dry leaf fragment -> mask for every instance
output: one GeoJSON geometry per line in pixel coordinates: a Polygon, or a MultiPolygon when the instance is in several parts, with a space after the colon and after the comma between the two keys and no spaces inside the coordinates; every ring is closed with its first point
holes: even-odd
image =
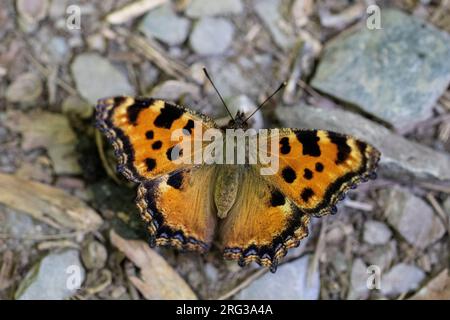
{"type": "Polygon", "coordinates": [[[168,1],[166,0],[138,0],[126,5],[123,7],[107,15],[106,19],[108,23],[115,24],[120,24],[132,19],[143,14],[148,11],[168,1]]]}
{"type": "Polygon", "coordinates": [[[97,230],[103,222],[101,217],[91,208],[81,200],[68,194],[63,190],[44,184],[19,178],[13,175],[5,174],[0,173],[0,203],[17,210],[22,211],[30,215],[36,219],[44,222],[58,229],[65,228],[73,230],[88,232],[97,230]]]}
{"type": "Polygon", "coordinates": [[[0,290],[3,290],[7,288],[13,283],[12,279],[12,275],[14,271],[14,256],[12,251],[10,250],[6,250],[3,254],[2,261],[0,269],[0,290]]]}
{"type": "Polygon", "coordinates": [[[409,299],[414,300],[450,300],[450,278],[448,269],[445,269],[430,281],[413,296],[409,299]]]}
{"type": "Polygon", "coordinates": [[[136,240],[128,240],[121,237],[111,230],[110,236],[111,242],[133,262],[136,266],[140,268],[140,277],[130,276],[129,278],[132,283],[142,294],[147,300],[170,299],[182,300],[185,299],[192,300],[197,299],[195,294],[179,274],[154,250],[149,247],[144,241],[136,240]]]}

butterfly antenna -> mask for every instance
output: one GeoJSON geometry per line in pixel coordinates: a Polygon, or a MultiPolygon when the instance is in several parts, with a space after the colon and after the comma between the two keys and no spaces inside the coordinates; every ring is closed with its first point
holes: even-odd
{"type": "Polygon", "coordinates": [[[215,90],[223,104],[232,120],[234,121],[234,118],[228,108],[224,100],[218,90],[214,84],[205,67],[203,67],[203,71],[215,90]]]}
{"type": "Polygon", "coordinates": [[[258,111],[264,106],[266,102],[267,102],[275,95],[286,86],[286,84],[288,83],[284,82],[277,88],[279,89],[276,89],[274,93],[273,93],[257,107],[244,121],[245,122],[246,122],[258,111]]]}

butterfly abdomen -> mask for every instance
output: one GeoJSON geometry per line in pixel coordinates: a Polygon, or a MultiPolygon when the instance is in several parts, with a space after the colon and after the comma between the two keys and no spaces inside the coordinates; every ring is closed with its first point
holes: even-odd
{"type": "Polygon", "coordinates": [[[235,202],[239,187],[240,175],[239,171],[235,165],[222,165],[217,167],[217,171],[216,180],[214,186],[214,200],[217,211],[217,216],[222,219],[225,218],[235,202]]]}

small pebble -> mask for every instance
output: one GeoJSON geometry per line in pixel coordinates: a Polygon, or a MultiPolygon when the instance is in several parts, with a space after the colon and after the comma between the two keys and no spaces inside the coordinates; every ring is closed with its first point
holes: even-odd
{"type": "Polygon", "coordinates": [[[106,263],[107,257],[107,251],[104,245],[97,241],[90,241],[83,247],[81,252],[81,256],[84,266],[88,269],[100,269],[104,267],[106,263]]]}
{"type": "Polygon", "coordinates": [[[31,103],[35,101],[39,98],[42,93],[43,89],[42,81],[36,74],[32,73],[26,73],[20,75],[16,78],[12,84],[10,84],[6,91],[6,99],[11,102],[31,103]]]}
{"type": "Polygon", "coordinates": [[[186,39],[188,35],[190,27],[190,22],[187,18],[180,17],[175,13],[169,4],[161,6],[156,9],[149,12],[144,18],[139,26],[139,30],[143,32],[147,37],[152,38],[154,37],[159,40],[171,46],[182,44],[186,39]]]}
{"type": "Polygon", "coordinates": [[[201,55],[216,55],[224,53],[232,43],[234,31],[234,26],[227,20],[223,18],[213,18],[207,17],[201,19],[195,26],[190,38],[190,44],[195,52],[201,55]]]}

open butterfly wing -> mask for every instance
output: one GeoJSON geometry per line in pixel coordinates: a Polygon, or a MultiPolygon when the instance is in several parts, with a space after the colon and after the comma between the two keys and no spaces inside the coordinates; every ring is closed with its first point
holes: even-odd
{"type": "Polygon", "coordinates": [[[279,167],[275,174],[263,176],[268,182],[276,187],[286,196],[297,205],[299,209],[306,213],[316,216],[321,216],[336,211],[335,205],[345,194],[348,189],[355,188],[357,184],[375,176],[376,167],[380,157],[380,152],[370,145],[362,141],[349,136],[322,130],[281,129],[279,133],[278,157],[279,167]]]}
{"type": "Polygon", "coordinates": [[[304,213],[278,189],[270,185],[260,176],[255,167],[249,167],[248,170],[243,170],[241,183],[238,195],[234,205],[226,218],[220,222],[219,233],[219,239],[224,251],[224,258],[238,260],[240,265],[242,266],[254,261],[264,266],[270,267],[274,271],[280,259],[286,254],[288,249],[299,245],[301,239],[307,236],[310,216],[304,213]]]}
{"type": "Polygon", "coordinates": [[[138,189],[137,203],[142,217],[147,224],[147,228],[152,238],[152,245],[169,245],[181,249],[205,252],[209,249],[214,236],[217,218],[212,195],[215,168],[211,166],[202,166],[197,168],[182,169],[141,184],[138,189]]]}
{"type": "MultiPolygon", "coordinates": [[[[137,182],[151,179],[188,166],[174,162],[173,154],[193,158],[195,149],[191,147],[191,155],[183,154],[183,150],[173,153],[174,148],[179,148],[179,140],[172,139],[172,133],[177,129],[183,129],[190,134],[191,142],[195,143],[196,130],[205,130],[209,128],[215,128],[215,123],[210,119],[183,107],[160,100],[144,98],[117,97],[99,100],[96,109],[97,126],[103,131],[113,145],[118,159],[118,170],[131,180],[137,182]]],[[[202,152],[202,149],[196,151],[202,152]]]]}

